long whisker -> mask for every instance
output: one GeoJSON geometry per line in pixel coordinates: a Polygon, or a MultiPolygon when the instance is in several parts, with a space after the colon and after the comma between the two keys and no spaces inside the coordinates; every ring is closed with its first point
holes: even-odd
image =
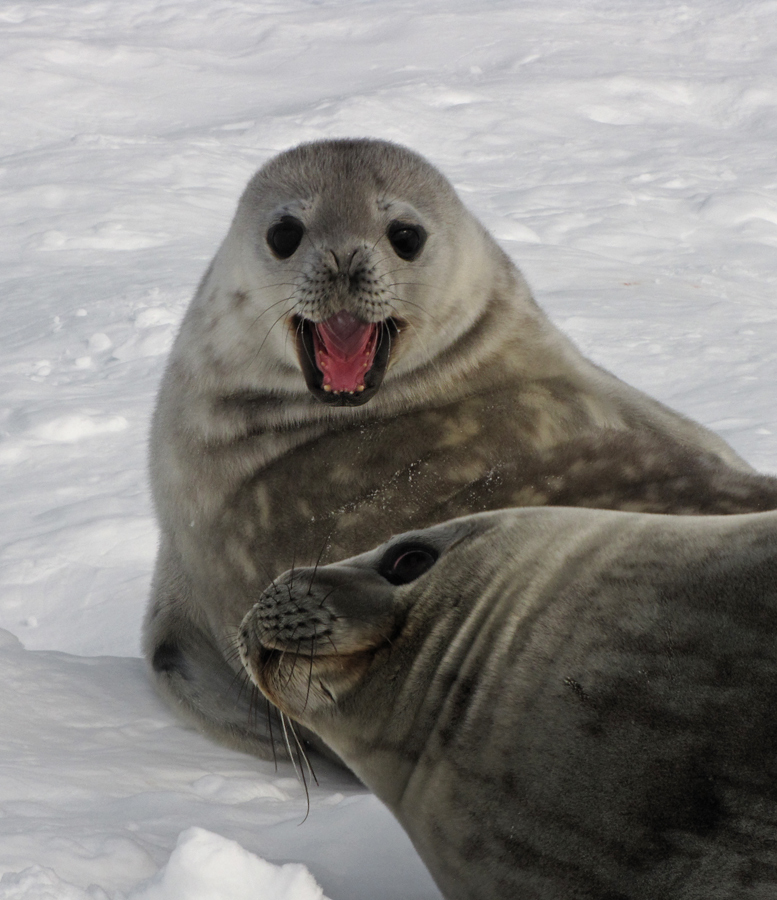
{"type": "Polygon", "coordinates": [[[316,365],[315,359],[311,355],[306,342],[299,337],[304,327],[304,322],[302,318],[299,317],[296,328],[296,335],[298,339],[298,345],[302,346],[310,364],[315,367],[316,365]]]}
{"type": "MultiPolygon", "coordinates": [[[[271,333],[277,324],[290,314],[290,310],[285,310],[276,319],[269,328],[254,355],[254,359],[258,358],[265,344],[271,333]]],[[[285,299],[291,299],[290,297],[285,299]]]]}
{"type": "Polygon", "coordinates": [[[300,649],[302,644],[302,640],[299,640],[297,644],[297,648],[294,654],[294,658],[290,667],[289,674],[287,679],[283,687],[284,691],[288,687],[295,673],[295,671],[300,654],[300,649]]]}
{"type": "Polygon", "coordinates": [[[312,586],[325,551],[337,526],[335,521],[326,536],[313,568],[306,595],[310,597],[312,586]]]}
{"type": "Polygon", "coordinates": [[[273,714],[273,710],[274,708],[268,698],[265,697],[266,711],[270,743],[271,747],[275,771],[277,772],[278,768],[278,763],[272,724],[273,714]]]}
{"type": "MultiPolygon", "coordinates": [[[[283,297],[279,300],[272,303],[255,316],[251,323],[251,328],[265,315],[280,305],[292,301],[292,305],[290,309],[294,307],[294,291],[291,295],[283,297]]],[[[294,285],[287,285],[292,287],[294,285]]],[[[274,284],[269,286],[275,286],[274,284]]]]}
{"type": "Polygon", "coordinates": [[[302,776],[301,780],[305,791],[306,799],[306,814],[300,825],[304,823],[309,815],[310,809],[310,798],[308,786],[302,767],[303,760],[312,780],[318,787],[318,781],[307,754],[292,721],[288,719],[289,723],[289,728],[295,740],[298,751],[300,762],[300,769],[302,776]]]}
{"type": "Polygon", "coordinates": [[[315,655],[316,634],[314,634],[311,643],[311,651],[309,657],[309,669],[308,678],[305,701],[303,708],[303,712],[307,707],[310,695],[312,679],[313,662],[315,655]]]}
{"type": "Polygon", "coordinates": [[[303,781],[301,774],[297,768],[296,762],[289,739],[286,723],[287,719],[286,715],[280,710],[280,719],[288,755],[298,779],[299,780],[303,781]]]}

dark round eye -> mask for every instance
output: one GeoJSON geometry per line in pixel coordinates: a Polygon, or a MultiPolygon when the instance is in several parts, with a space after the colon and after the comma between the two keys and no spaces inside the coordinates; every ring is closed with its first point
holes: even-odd
{"type": "Polygon", "coordinates": [[[425,545],[413,544],[403,544],[392,548],[380,563],[379,572],[386,580],[395,585],[401,585],[409,583],[417,579],[431,568],[437,560],[439,555],[436,549],[425,545]]]}
{"type": "Polygon", "coordinates": [[[280,221],[270,227],[266,235],[267,242],[274,254],[281,259],[286,259],[293,255],[299,246],[304,234],[304,224],[293,216],[283,216],[280,221]]]}
{"type": "Polygon", "coordinates": [[[386,234],[394,250],[401,259],[411,261],[417,257],[423,248],[427,236],[425,230],[419,225],[395,221],[390,224],[386,234]]]}

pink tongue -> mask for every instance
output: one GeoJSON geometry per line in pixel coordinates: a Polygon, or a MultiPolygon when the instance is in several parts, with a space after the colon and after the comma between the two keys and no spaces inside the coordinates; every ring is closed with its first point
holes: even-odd
{"type": "Polygon", "coordinates": [[[323,385],[325,390],[355,392],[364,389],[364,376],[372,366],[377,346],[377,325],[364,323],[344,310],[324,322],[314,325],[314,345],[317,365],[323,375],[323,385]]]}

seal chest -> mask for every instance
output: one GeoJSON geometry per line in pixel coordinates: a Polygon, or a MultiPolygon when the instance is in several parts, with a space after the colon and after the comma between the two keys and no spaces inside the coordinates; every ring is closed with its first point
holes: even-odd
{"type": "Polygon", "coordinates": [[[179,331],[161,387],[152,425],[150,473],[161,538],[145,629],[145,648],[156,684],[173,706],[220,740],[264,756],[272,755],[269,736],[258,728],[234,678],[240,671],[235,645],[238,627],[270,580],[294,564],[341,559],[366,550],[399,533],[474,512],[520,505],[595,506],[672,513],[732,513],[777,507],[777,481],[754,473],[721,439],[593,366],[556,330],[536,305],[520,273],[478,222],[469,214],[446,179],[418,154],[384,141],[342,140],[301,145],[270,160],[248,184],[224,242],[205,274],[179,331]]]}
{"type": "Polygon", "coordinates": [[[563,509],[509,510],[472,516],[397,537],[369,553],[315,570],[302,569],[278,578],[243,624],[242,657],[253,680],[281,710],[320,736],[392,810],[409,834],[447,900],[491,900],[495,897],[535,897],[547,900],[617,897],[625,900],[765,898],[777,894],[777,740],[773,725],[777,688],[777,514],[690,518],[563,509]],[[335,635],[336,655],[324,635],[335,635]]]}

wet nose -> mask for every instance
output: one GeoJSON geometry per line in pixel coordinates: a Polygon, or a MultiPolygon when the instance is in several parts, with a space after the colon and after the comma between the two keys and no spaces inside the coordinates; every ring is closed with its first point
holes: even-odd
{"type": "Polygon", "coordinates": [[[334,270],[337,275],[344,277],[348,277],[353,275],[354,261],[357,255],[359,248],[352,248],[336,250],[332,249],[329,251],[334,262],[334,270]]]}

